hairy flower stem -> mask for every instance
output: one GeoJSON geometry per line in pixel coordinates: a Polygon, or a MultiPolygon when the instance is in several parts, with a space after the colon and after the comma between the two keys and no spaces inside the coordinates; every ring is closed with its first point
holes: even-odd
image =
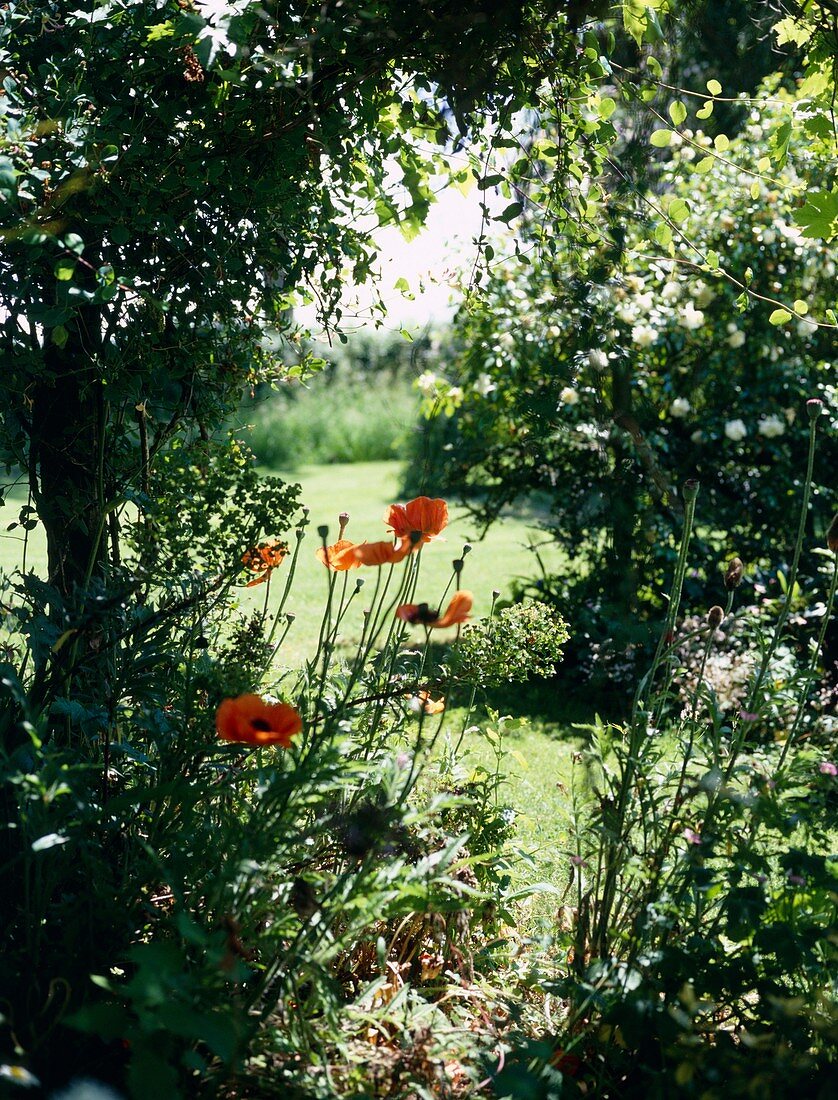
{"type": "MultiPolygon", "coordinates": [[[[664,657],[668,657],[672,650],[672,635],[680,603],[695,512],[695,505],[698,489],[698,483],[687,483],[684,492],[684,525],[667,613],[664,625],[649,672],[639,685],[632,708],[632,729],[637,727],[641,703],[646,710],[657,672],[664,657]]],[[[668,676],[666,686],[659,694],[659,706],[662,711],[669,682],[668,676]]],[[[644,719],[642,734],[646,734],[646,723],[644,719]]]]}
{"type": "Polygon", "coordinates": [[[810,694],[812,683],[815,677],[818,661],[822,652],[825,638],[834,605],[838,583],[838,552],[833,557],[833,569],[823,618],[816,642],[811,653],[808,667],[804,676],[794,721],[779,758],[777,767],[778,771],[783,767],[790,748],[795,743],[810,694]]]}
{"type": "Polygon", "coordinates": [[[794,596],[810,501],[813,478],[813,471],[818,417],[810,418],[810,429],[807,468],[796,541],[794,548],[792,565],[787,581],[786,593],[768,649],[764,653],[746,708],[749,712],[756,710],[761,688],[780,641],[789,613],[794,596]]]}

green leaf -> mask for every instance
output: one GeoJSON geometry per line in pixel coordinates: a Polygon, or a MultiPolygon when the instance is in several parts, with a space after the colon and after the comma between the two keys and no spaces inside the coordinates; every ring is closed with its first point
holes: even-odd
{"type": "Polygon", "coordinates": [[[769,318],[769,323],[776,326],[783,325],[792,319],[792,314],[787,310],[779,307],[772,312],[769,318]]]}
{"type": "Polygon", "coordinates": [[[706,87],[709,93],[713,96],[717,96],[721,94],[722,90],[722,86],[718,80],[715,79],[711,79],[706,82],[706,87]]]}
{"type": "Polygon", "coordinates": [[[801,227],[804,238],[831,240],[838,234],[838,190],[809,192],[805,203],[794,215],[794,221],[801,227]]]}
{"type": "Polygon", "coordinates": [[[599,104],[599,117],[605,120],[609,119],[616,109],[617,105],[615,100],[610,97],[603,97],[599,104]]]}
{"type": "Polygon", "coordinates": [[[689,206],[685,200],[681,198],[676,198],[669,206],[667,212],[671,219],[678,223],[685,221],[690,212],[689,206]]]}
{"type": "Polygon", "coordinates": [[[519,202],[513,202],[507,206],[501,214],[494,220],[499,220],[507,223],[521,214],[523,210],[523,205],[519,202]]]}
{"type": "Polygon", "coordinates": [[[51,340],[57,347],[62,348],[66,345],[69,335],[67,330],[64,326],[60,325],[52,329],[51,336],[51,340]]]}
{"type": "Polygon", "coordinates": [[[712,170],[714,166],[716,158],[710,155],[704,157],[699,161],[697,163],[695,167],[697,172],[703,175],[712,170]]]}
{"type": "Polygon", "coordinates": [[[783,167],[787,161],[789,145],[792,132],[792,120],[789,118],[782,122],[769,139],[769,147],[772,149],[774,157],[779,167],[783,167]]]}
{"type": "Polygon", "coordinates": [[[714,146],[718,152],[726,152],[730,145],[730,139],[724,134],[718,134],[714,139],[714,146]]]}
{"type": "Polygon", "coordinates": [[[61,257],[56,263],[54,269],[54,273],[57,280],[62,281],[68,281],[72,279],[76,266],[77,262],[75,258],[67,257],[61,257]]]}
{"type": "Polygon", "coordinates": [[[670,226],[665,223],[661,223],[655,228],[654,235],[655,241],[663,246],[667,246],[672,242],[673,234],[670,226]]]}
{"type": "Polygon", "coordinates": [[[672,121],[675,126],[680,126],[685,120],[687,116],[687,110],[683,103],[679,101],[674,101],[669,106],[669,114],[672,121]]]}
{"type": "Polygon", "coordinates": [[[749,190],[750,197],[754,200],[759,199],[760,195],[760,185],[758,181],[754,180],[751,184],[749,190]]]}
{"type": "Polygon", "coordinates": [[[793,303],[793,308],[796,314],[803,316],[809,312],[809,306],[806,301],[799,299],[793,303]]]}
{"type": "Polygon", "coordinates": [[[652,146],[659,148],[664,148],[670,145],[672,136],[672,131],[668,129],[659,129],[652,132],[649,139],[652,146]]]}
{"type": "Polygon", "coordinates": [[[714,270],[719,269],[720,265],[719,253],[714,250],[708,250],[706,257],[706,262],[709,267],[714,270]]]}
{"type": "Polygon", "coordinates": [[[712,115],[714,108],[714,100],[707,100],[703,107],[696,111],[696,118],[703,120],[707,119],[712,115]]]}

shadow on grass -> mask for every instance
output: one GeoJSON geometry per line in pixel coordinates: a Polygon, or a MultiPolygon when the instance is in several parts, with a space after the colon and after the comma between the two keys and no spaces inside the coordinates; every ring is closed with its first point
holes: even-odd
{"type": "MultiPolygon", "coordinates": [[[[599,693],[595,696],[572,695],[568,693],[566,684],[554,679],[544,679],[479,691],[475,700],[474,718],[478,724],[491,711],[516,718],[525,718],[547,737],[558,740],[577,738],[580,732],[573,729],[574,725],[592,723],[598,714],[602,719],[618,722],[624,717],[625,700],[599,693]]],[[[452,706],[467,706],[468,692],[459,690],[452,693],[451,702],[452,706]]]]}

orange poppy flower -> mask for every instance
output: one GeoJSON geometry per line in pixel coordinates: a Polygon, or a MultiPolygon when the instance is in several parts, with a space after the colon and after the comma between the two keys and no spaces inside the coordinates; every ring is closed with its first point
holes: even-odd
{"type": "Polygon", "coordinates": [[[412,548],[410,540],[402,540],[400,545],[396,545],[388,541],[380,541],[371,543],[365,542],[354,546],[354,554],[358,564],[374,566],[397,563],[403,560],[410,552],[412,548]]]}
{"type": "Polygon", "coordinates": [[[473,603],[473,597],[470,592],[462,590],[455,592],[444,614],[430,609],[428,603],[414,604],[406,604],[399,606],[396,612],[396,616],[406,622],[413,624],[421,624],[428,628],[443,628],[464,622],[469,618],[473,603]]]}
{"type": "Polygon", "coordinates": [[[396,537],[410,540],[411,546],[419,546],[438,536],[441,531],[448,524],[448,506],[444,500],[421,496],[405,504],[395,504],[390,506],[384,516],[384,521],[392,530],[396,537]]]}
{"type": "Polygon", "coordinates": [[[216,732],[221,740],[260,746],[278,745],[286,749],[290,746],[292,737],[302,730],[302,719],[295,708],[285,703],[269,703],[256,694],[244,694],[234,698],[224,699],[216,713],[216,732]]]}
{"type": "Polygon", "coordinates": [[[341,539],[329,547],[319,547],[315,552],[318,559],[332,571],[344,571],[360,567],[361,563],[355,555],[356,544],[349,540],[341,539]]]}
{"type": "Polygon", "coordinates": [[[287,553],[287,546],[276,539],[272,539],[244,553],[241,560],[245,568],[259,575],[247,583],[246,588],[266,582],[274,568],[280,565],[287,553]]]}
{"type": "Polygon", "coordinates": [[[445,703],[443,697],[435,701],[427,690],[420,690],[417,694],[408,697],[408,706],[411,711],[417,714],[423,713],[429,715],[437,714],[443,712],[445,708],[445,703]]]}

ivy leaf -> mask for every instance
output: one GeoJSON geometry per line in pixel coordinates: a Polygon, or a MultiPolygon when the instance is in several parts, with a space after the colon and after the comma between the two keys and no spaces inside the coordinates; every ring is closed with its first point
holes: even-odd
{"type": "Polygon", "coordinates": [[[829,241],[838,234],[838,190],[810,192],[804,204],[794,215],[794,220],[801,228],[804,237],[829,241]]]}

